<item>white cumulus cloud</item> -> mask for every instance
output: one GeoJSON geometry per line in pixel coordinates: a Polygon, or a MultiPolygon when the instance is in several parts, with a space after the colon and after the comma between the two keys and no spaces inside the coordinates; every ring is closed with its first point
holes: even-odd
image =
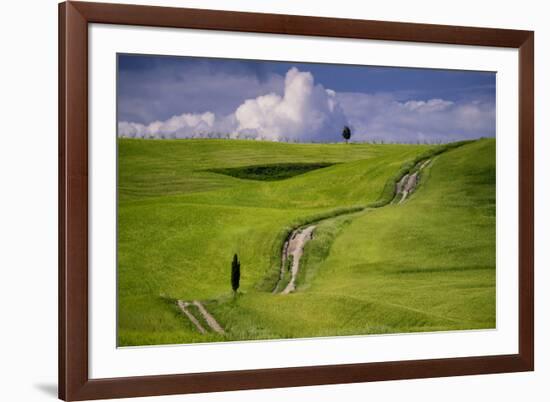
{"type": "Polygon", "coordinates": [[[201,137],[246,138],[276,141],[319,142],[331,142],[342,141],[341,134],[344,125],[352,125],[352,141],[364,141],[381,140],[389,142],[449,141],[495,135],[495,100],[452,101],[438,98],[424,100],[414,99],[402,101],[390,93],[380,94],[356,93],[337,93],[315,82],[312,74],[292,67],[286,74],[281,94],[269,88],[266,94],[244,100],[232,113],[221,115],[208,110],[203,113],[183,113],[162,121],[154,121],[148,124],[122,121],[118,125],[118,135],[125,137],[154,138],[186,138],[201,137]]]}
{"type": "Polygon", "coordinates": [[[317,140],[322,141],[333,141],[339,139],[341,131],[347,120],[340,106],[336,100],[334,91],[328,90],[319,84],[315,84],[312,74],[308,72],[300,72],[297,68],[292,68],[286,73],[283,97],[273,93],[245,101],[235,112],[236,119],[238,124],[237,132],[251,133],[261,138],[278,141],[285,139],[305,141],[317,140]]]}
{"type": "Polygon", "coordinates": [[[190,114],[186,113],[172,117],[165,121],[155,121],[147,125],[129,122],[120,122],[118,125],[119,135],[127,137],[164,138],[182,138],[212,131],[216,122],[216,118],[214,114],[210,112],[206,112],[201,114],[190,114]]]}
{"type": "Polygon", "coordinates": [[[400,104],[405,108],[411,111],[416,111],[420,113],[426,113],[437,112],[445,110],[452,106],[454,102],[450,101],[446,101],[442,99],[432,99],[425,101],[413,100],[400,104]]]}
{"type": "Polygon", "coordinates": [[[485,136],[495,136],[495,105],[493,101],[483,101],[469,100],[456,102],[440,99],[398,101],[390,94],[338,93],[337,97],[354,130],[353,138],[357,141],[379,141],[396,142],[439,141],[447,142],[462,139],[473,139],[485,136]]]}
{"type": "Polygon", "coordinates": [[[244,137],[280,141],[338,141],[343,126],[348,123],[345,115],[336,98],[336,93],[315,82],[311,73],[292,68],[286,74],[283,94],[271,93],[244,101],[231,115],[219,117],[211,112],[196,114],[186,113],[172,117],[165,121],[155,121],[147,125],[123,121],[118,124],[119,135],[126,137],[163,138],[180,138],[217,135],[235,138],[244,137]]]}

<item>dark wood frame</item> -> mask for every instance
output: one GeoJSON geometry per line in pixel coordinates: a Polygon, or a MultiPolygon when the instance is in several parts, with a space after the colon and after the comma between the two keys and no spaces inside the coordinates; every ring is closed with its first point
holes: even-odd
{"type": "Polygon", "coordinates": [[[534,140],[534,32],[526,31],[342,19],[143,6],[75,2],[59,4],[59,398],[66,400],[77,400],[284,387],[495,373],[534,371],[534,140]],[[89,379],[88,372],[88,27],[89,23],[100,23],[317,36],[502,47],[519,49],[519,293],[519,354],[507,355],[303,367],[100,379],[89,379]]]}

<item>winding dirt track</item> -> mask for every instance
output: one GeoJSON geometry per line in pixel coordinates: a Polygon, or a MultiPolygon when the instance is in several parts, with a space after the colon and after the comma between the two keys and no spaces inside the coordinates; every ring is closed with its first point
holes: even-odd
{"type": "MultiPolygon", "coordinates": [[[[313,239],[313,234],[316,224],[304,227],[298,228],[293,231],[283,245],[282,252],[279,279],[272,293],[288,294],[296,290],[295,282],[299,269],[300,260],[303,254],[304,248],[307,242],[313,239]],[[281,292],[279,288],[284,277],[289,257],[292,257],[291,278],[286,287],[281,292]]],[[[417,163],[412,172],[405,174],[396,184],[394,196],[391,204],[401,204],[414,192],[417,187],[420,172],[431,162],[431,158],[417,163]]]]}
{"type": "Polygon", "coordinates": [[[204,334],[208,332],[200,323],[196,317],[190,312],[188,308],[191,304],[195,305],[198,309],[200,313],[212,331],[220,334],[224,334],[225,332],[221,326],[211,314],[209,313],[201,302],[196,300],[191,303],[186,301],[178,300],[177,304],[180,309],[194,325],[201,334],[204,334]]]}
{"type": "Polygon", "coordinates": [[[206,330],[202,326],[196,318],[187,308],[188,307],[190,303],[179,300],[178,300],[177,304],[180,309],[188,318],[195,326],[197,329],[201,334],[205,334],[206,330]]]}
{"type": "Polygon", "coordinates": [[[212,330],[218,333],[223,334],[225,333],[223,329],[215,319],[205,308],[202,303],[198,301],[194,301],[193,304],[197,307],[204,318],[212,330]]]}
{"type": "Polygon", "coordinates": [[[409,173],[404,175],[401,179],[396,185],[395,193],[395,197],[392,203],[402,204],[407,198],[416,188],[418,184],[419,173],[432,161],[429,159],[418,163],[413,170],[413,173],[409,173]]]}
{"type": "MultiPolygon", "coordinates": [[[[287,294],[294,291],[296,286],[295,285],[296,278],[299,270],[299,265],[303,252],[306,243],[313,238],[313,232],[316,226],[312,225],[305,228],[296,229],[285,243],[281,267],[281,271],[285,269],[286,263],[289,257],[292,256],[291,279],[281,294],[287,294]]],[[[283,275],[284,271],[280,273],[283,275]]]]}

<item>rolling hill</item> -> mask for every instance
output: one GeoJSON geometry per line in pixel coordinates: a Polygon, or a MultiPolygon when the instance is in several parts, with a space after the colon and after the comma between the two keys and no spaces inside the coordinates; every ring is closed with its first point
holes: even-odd
{"type": "MultiPolygon", "coordinates": [[[[319,144],[293,144],[253,141],[221,140],[158,140],[119,139],[118,206],[118,346],[367,334],[489,328],[495,327],[495,140],[481,140],[456,147],[438,147],[425,145],[319,144]],[[279,278],[283,243],[292,230],[310,222],[317,222],[313,239],[306,244],[296,282],[296,292],[287,295],[271,294],[279,278]],[[226,332],[201,334],[178,307],[177,300],[200,300],[226,332]],[[391,203],[395,182],[419,161],[429,157],[431,161],[419,176],[418,187],[403,204],[391,203]],[[230,283],[230,263],[234,252],[240,256],[242,276],[239,297],[232,297],[230,283]]],[[[205,326],[204,318],[190,306],[205,326]]]]}

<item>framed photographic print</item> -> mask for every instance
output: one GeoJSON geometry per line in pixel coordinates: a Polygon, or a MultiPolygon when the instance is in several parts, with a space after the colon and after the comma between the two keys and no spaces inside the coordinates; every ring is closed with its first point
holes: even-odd
{"type": "Polygon", "coordinates": [[[59,134],[59,395],[64,401],[524,371],[534,370],[533,239],[534,32],[525,31],[112,4],[65,2],[59,7],[59,134]]]}

